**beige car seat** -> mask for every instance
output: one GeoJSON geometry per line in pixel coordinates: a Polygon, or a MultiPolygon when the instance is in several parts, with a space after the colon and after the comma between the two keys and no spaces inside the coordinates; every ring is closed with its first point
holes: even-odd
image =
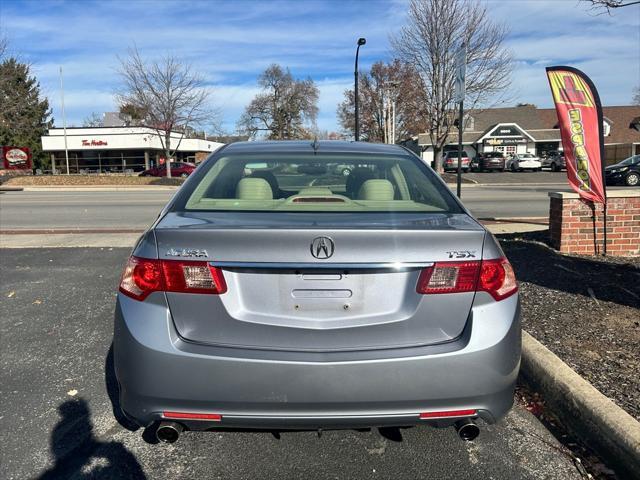
{"type": "Polygon", "coordinates": [[[390,181],[383,179],[371,179],[364,182],[361,187],[358,194],[358,199],[363,200],[386,201],[390,201],[394,199],[394,191],[393,186],[390,181]]]}
{"type": "Polygon", "coordinates": [[[236,190],[236,198],[244,200],[273,200],[273,192],[269,183],[264,178],[257,178],[245,177],[238,182],[236,190]]]}

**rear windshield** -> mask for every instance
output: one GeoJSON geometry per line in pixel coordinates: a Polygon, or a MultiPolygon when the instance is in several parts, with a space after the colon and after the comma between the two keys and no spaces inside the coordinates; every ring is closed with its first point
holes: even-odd
{"type": "Polygon", "coordinates": [[[449,191],[429,168],[417,158],[409,155],[319,154],[294,153],[278,154],[227,154],[221,153],[219,158],[213,157],[199,168],[181,190],[173,209],[183,211],[262,211],[285,212],[413,212],[458,213],[462,210],[449,191]]]}

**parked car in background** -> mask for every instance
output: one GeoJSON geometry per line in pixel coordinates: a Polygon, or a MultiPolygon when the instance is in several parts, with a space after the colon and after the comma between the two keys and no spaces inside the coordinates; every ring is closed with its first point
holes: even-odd
{"type": "Polygon", "coordinates": [[[506,168],[514,172],[517,171],[529,170],[534,171],[540,171],[542,166],[540,158],[530,153],[521,153],[512,155],[506,162],[506,168]]]}
{"type": "MultiPolygon", "coordinates": [[[[192,163],[186,162],[172,162],[171,167],[171,177],[179,177],[186,178],[196,169],[196,165],[192,163]]],[[[140,173],[139,176],[145,176],[164,177],[167,175],[166,166],[164,165],[158,165],[140,173]]]]}
{"type": "Polygon", "coordinates": [[[564,153],[560,151],[550,151],[546,157],[542,159],[542,167],[550,168],[552,171],[556,172],[566,168],[566,163],[564,153]]]}
{"type": "Polygon", "coordinates": [[[114,363],[121,409],[135,423],[155,430],[158,441],[175,442],[184,430],[240,429],[309,430],[425,425],[456,428],[461,439],[472,440],[479,434],[478,418],[491,424],[505,416],[511,407],[520,362],[521,336],[518,286],[512,268],[494,236],[480,224],[421,159],[400,146],[338,141],[235,142],[219,149],[195,171],[137,243],[122,275],[115,312],[114,363]],[[295,183],[279,172],[306,171],[295,183]],[[351,166],[350,175],[335,176],[337,166],[351,166]],[[268,169],[246,168],[266,161],[268,169]]]}
{"type": "Polygon", "coordinates": [[[476,158],[473,170],[476,170],[481,172],[486,171],[504,171],[505,167],[505,158],[503,153],[498,151],[492,152],[487,152],[479,154],[476,158]]]}
{"type": "MultiPolygon", "coordinates": [[[[458,165],[458,151],[446,151],[443,156],[443,165],[444,171],[457,171],[458,165]]],[[[469,171],[470,165],[470,159],[466,151],[463,151],[461,157],[461,165],[462,169],[465,173],[469,171]]]]}
{"type": "Polygon", "coordinates": [[[640,155],[635,155],[624,160],[618,163],[605,168],[605,179],[606,183],[611,185],[622,184],[629,186],[640,186],[640,155]]]}

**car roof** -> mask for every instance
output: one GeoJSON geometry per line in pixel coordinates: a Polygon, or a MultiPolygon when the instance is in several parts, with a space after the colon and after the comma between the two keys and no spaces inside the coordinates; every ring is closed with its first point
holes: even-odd
{"type": "MultiPolygon", "coordinates": [[[[257,141],[237,142],[229,144],[224,148],[225,153],[293,153],[297,152],[314,153],[314,142],[311,140],[282,140],[280,141],[257,141]]],[[[374,154],[408,154],[407,150],[402,147],[397,145],[364,142],[325,140],[318,140],[315,144],[315,151],[318,153],[351,153],[374,154]]]]}

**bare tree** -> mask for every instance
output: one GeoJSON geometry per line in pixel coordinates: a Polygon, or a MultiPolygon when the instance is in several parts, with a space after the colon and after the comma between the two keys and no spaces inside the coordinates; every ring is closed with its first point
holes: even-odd
{"type": "MultiPolygon", "coordinates": [[[[359,74],[359,115],[362,140],[373,142],[385,142],[385,125],[386,117],[385,100],[393,100],[396,104],[396,138],[392,139],[392,143],[409,136],[426,130],[426,106],[425,89],[420,76],[414,66],[395,59],[387,64],[380,62],[375,63],[369,72],[359,74]]],[[[345,99],[338,107],[338,116],[341,127],[350,134],[354,135],[354,89],[349,89],[344,92],[345,99]]]]}
{"type": "Polygon", "coordinates": [[[602,13],[609,13],[610,15],[612,9],[615,9],[640,4],[640,0],[581,0],[590,4],[592,10],[600,11],[602,13]]]}
{"type": "Polygon", "coordinates": [[[2,36],[0,36],[0,62],[3,61],[3,60],[8,48],[8,41],[6,37],[2,36]]]}
{"type": "Polygon", "coordinates": [[[638,86],[633,89],[632,105],[636,105],[640,106],[640,86],[638,86]]]}
{"type": "Polygon", "coordinates": [[[157,61],[145,61],[136,48],[131,48],[128,53],[128,57],[120,60],[119,72],[124,82],[124,90],[116,96],[121,108],[132,109],[145,115],[142,121],[155,130],[165,153],[167,178],[171,176],[170,162],[190,128],[215,120],[215,114],[208,106],[209,94],[205,87],[203,78],[192,70],[191,66],[182,62],[178,57],[168,55],[157,61]],[[175,147],[172,143],[171,134],[177,131],[181,133],[175,147]]]}
{"type": "Polygon", "coordinates": [[[259,78],[258,83],[264,92],[257,94],[247,107],[238,122],[238,130],[254,138],[262,131],[268,139],[285,139],[310,138],[314,129],[318,111],[317,103],[319,96],[319,91],[312,79],[298,80],[293,78],[289,70],[274,63],[265,70],[259,78]]]}
{"type": "Polygon", "coordinates": [[[465,105],[472,109],[485,105],[504,91],[509,84],[513,61],[510,53],[503,45],[508,32],[507,25],[493,22],[484,6],[477,0],[410,0],[407,24],[390,40],[399,58],[415,67],[421,76],[425,92],[427,129],[433,146],[436,169],[442,171],[441,152],[452,129],[457,109],[453,101],[455,78],[455,53],[463,42],[467,45],[467,65],[465,105]]]}
{"type": "Polygon", "coordinates": [[[103,120],[101,116],[97,112],[93,112],[88,116],[83,119],[82,127],[102,127],[103,125],[103,120]]]}

